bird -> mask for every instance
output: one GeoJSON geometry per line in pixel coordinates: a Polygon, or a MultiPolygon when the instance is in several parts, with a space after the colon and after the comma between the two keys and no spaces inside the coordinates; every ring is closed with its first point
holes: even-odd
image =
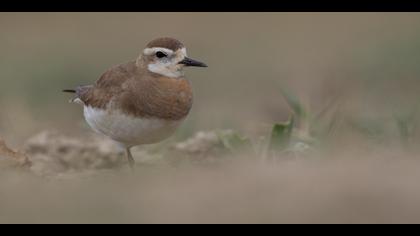
{"type": "Polygon", "coordinates": [[[192,108],[193,94],[191,83],[184,77],[184,67],[208,67],[205,63],[193,59],[187,56],[186,46],[178,40],[170,37],[161,37],[150,41],[136,59],[110,67],[93,84],[78,86],[74,89],[66,89],[62,92],[75,93],[74,97],[69,101],[83,106],[83,114],[86,122],[94,131],[107,137],[114,141],[125,150],[129,165],[133,170],[135,163],[131,151],[131,147],[147,144],[157,143],[171,136],[186,118],[192,108]]]}

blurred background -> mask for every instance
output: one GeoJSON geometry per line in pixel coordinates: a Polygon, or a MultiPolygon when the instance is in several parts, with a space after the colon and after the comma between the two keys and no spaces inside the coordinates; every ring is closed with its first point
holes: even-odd
{"type": "Polygon", "coordinates": [[[181,171],[166,167],[142,167],[133,176],[124,174],[111,178],[106,175],[87,183],[82,180],[48,183],[19,174],[1,175],[0,188],[0,222],[284,222],[419,222],[418,198],[420,191],[415,181],[420,177],[417,144],[419,140],[420,56],[420,13],[0,13],[0,135],[13,147],[20,148],[31,136],[49,128],[70,135],[80,135],[89,130],[83,118],[82,109],[79,105],[67,103],[71,95],[62,93],[61,89],[71,89],[79,85],[93,84],[109,66],[135,59],[149,41],[157,37],[166,36],[177,38],[187,46],[188,55],[209,64],[208,68],[187,68],[186,75],[193,85],[195,99],[190,115],[174,136],[175,140],[184,140],[201,130],[233,129],[254,137],[269,133],[274,123],[287,121],[293,109],[283,96],[285,92],[301,102],[309,114],[322,114],[325,109],[334,113],[325,126],[334,126],[334,135],[326,141],[330,154],[316,154],[310,163],[294,163],[268,168],[246,162],[228,164],[220,169],[194,168],[181,171]],[[344,163],[325,163],[325,157],[348,157],[344,163]],[[36,212],[45,213],[40,217],[36,212]]]}
{"type": "Polygon", "coordinates": [[[70,95],[61,93],[62,89],[93,83],[110,66],[128,61],[137,57],[147,42],[156,37],[167,36],[178,38],[186,45],[190,56],[206,62],[210,66],[205,69],[188,68],[186,74],[193,84],[195,99],[192,111],[180,134],[188,134],[198,129],[231,128],[246,129],[287,119],[290,111],[279,91],[283,88],[298,96],[312,110],[317,111],[330,100],[341,94],[345,96],[349,113],[378,121],[390,119],[396,113],[402,114],[409,113],[417,107],[420,69],[418,65],[420,58],[420,14],[414,13],[0,13],[0,27],[2,34],[0,38],[0,76],[2,84],[0,88],[0,134],[17,145],[34,133],[49,127],[75,132],[85,127],[81,107],[67,103],[70,95]]]}

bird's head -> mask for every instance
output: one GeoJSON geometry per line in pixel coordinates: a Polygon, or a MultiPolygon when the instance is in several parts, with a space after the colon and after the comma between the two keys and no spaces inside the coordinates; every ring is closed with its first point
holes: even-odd
{"type": "Polygon", "coordinates": [[[187,57],[187,54],[185,46],[177,40],[172,38],[165,37],[155,39],[148,43],[146,47],[143,51],[138,60],[141,60],[142,64],[151,72],[159,74],[164,76],[177,78],[183,76],[183,69],[185,66],[206,67],[208,66],[202,62],[187,57]]]}

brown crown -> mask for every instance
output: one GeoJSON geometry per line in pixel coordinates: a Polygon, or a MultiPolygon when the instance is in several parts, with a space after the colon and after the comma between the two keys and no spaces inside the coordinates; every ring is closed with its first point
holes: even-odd
{"type": "Polygon", "coordinates": [[[156,47],[160,47],[170,49],[174,51],[184,47],[184,45],[179,41],[173,38],[167,37],[161,37],[163,38],[159,38],[155,39],[148,43],[146,47],[149,48],[156,47]]]}

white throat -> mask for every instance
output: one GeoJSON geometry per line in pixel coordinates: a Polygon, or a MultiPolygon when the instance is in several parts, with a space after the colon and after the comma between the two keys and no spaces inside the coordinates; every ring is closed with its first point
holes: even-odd
{"type": "Polygon", "coordinates": [[[177,64],[187,56],[186,49],[184,48],[179,49],[175,52],[166,48],[154,47],[152,48],[148,48],[144,49],[143,54],[146,55],[153,55],[158,51],[162,51],[168,55],[168,59],[165,58],[161,60],[156,61],[147,65],[147,69],[152,72],[165,76],[169,77],[176,78],[180,77],[184,75],[183,69],[183,65],[177,64]]]}
{"type": "Polygon", "coordinates": [[[159,74],[169,77],[177,78],[183,76],[184,74],[181,67],[179,66],[171,66],[166,63],[152,63],[154,64],[149,64],[147,67],[149,71],[159,74]]]}

